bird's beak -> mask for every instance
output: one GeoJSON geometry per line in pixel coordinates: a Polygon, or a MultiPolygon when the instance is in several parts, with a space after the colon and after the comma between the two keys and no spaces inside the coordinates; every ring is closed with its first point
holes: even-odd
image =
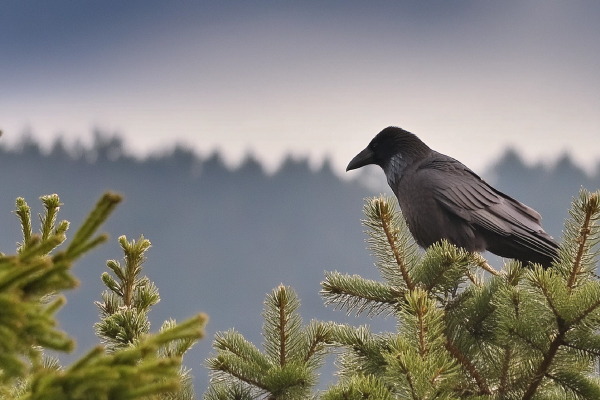
{"type": "Polygon", "coordinates": [[[353,170],[370,164],[374,164],[375,160],[373,151],[367,147],[352,159],[345,170],[348,171],[353,170]]]}

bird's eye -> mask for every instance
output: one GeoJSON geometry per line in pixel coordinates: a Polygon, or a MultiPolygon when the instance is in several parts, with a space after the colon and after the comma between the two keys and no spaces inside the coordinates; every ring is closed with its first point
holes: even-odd
{"type": "Polygon", "coordinates": [[[372,150],[374,150],[378,147],[378,143],[372,143],[371,146],[372,150]]]}

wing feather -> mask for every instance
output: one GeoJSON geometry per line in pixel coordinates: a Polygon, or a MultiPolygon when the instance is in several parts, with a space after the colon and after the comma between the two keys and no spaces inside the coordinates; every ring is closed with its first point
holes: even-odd
{"type": "Polygon", "coordinates": [[[421,174],[425,184],[429,183],[431,191],[436,201],[445,209],[475,226],[505,237],[512,236],[514,240],[526,247],[552,257],[556,255],[556,246],[551,237],[542,230],[541,223],[541,217],[539,213],[527,206],[491,187],[476,174],[458,161],[438,153],[438,155],[418,168],[417,173],[421,174]]]}

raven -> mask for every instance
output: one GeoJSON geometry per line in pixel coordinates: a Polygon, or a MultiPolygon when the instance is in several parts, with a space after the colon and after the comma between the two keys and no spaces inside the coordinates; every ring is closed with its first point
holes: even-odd
{"type": "Polygon", "coordinates": [[[442,239],[472,252],[488,251],[502,257],[516,259],[524,263],[539,263],[546,269],[558,255],[558,243],[541,228],[541,216],[536,211],[492,187],[459,161],[431,149],[415,135],[398,127],[387,127],[374,137],[367,147],[351,160],[346,170],[353,170],[369,164],[379,165],[384,171],[389,185],[395,194],[410,231],[418,245],[425,248],[442,239]]]}

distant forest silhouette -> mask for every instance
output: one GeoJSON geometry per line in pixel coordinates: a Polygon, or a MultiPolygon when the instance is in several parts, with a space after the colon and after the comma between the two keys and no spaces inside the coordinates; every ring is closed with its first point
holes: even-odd
{"type": "MultiPolygon", "coordinates": [[[[116,239],[123,234],[136,239],[141,233],[153,243],[144,272],[158,285],[162,300],[150,314],[154,331],[169,316],[181,320],[203,310],[210,315],[207,337],[193,349],[184,362],[193,369],[199,394],[206,388],[207,373],[201,365],[208,354],[213,332],[234,327],[255,343],[260,344],[262,302],[265,294],[281,283],[294,286],[303,302],[300,311],[306,320],[313,318],[353,323],[370,323],[374,331],[393,328],[393,321],[357,319],[324,307],[319,292],[324,270],[335,270],[378,280],[378,274],[365,247],[361,223],[363,199],[388,190],[382,172],[372,169],[353,181],[339,179],[327,161],[317,170],[311,169],[307,160],[288,157],[274,174],[267,174],[257,160],[249,155],[238,168],[229,169],[218,152],[203,158],[180,144],[167,151],[140,159],[127,154],[121,137],[95,133],[93,145],[67,144],[59,139],[45,152],[34,139],[26,138],[14,146],[5,146],[0,139],[0,221],[4,231],[0,239],[0,251],[13,254],[16,241],[21,241],[19,223],[12,212],[16,196],[25,197],[34,213],[42,211],[38,196],[57,192],[64,204],[58,219],[68,219],[77,227],[103,191],[110,189],[124,194],[125,200],[105,226],[112,240],[76,265],[75,274],[82,281],[79,289],[67,294],[68,304],[59,316],[63,328],[78,339],[77,354],[81,354],[97,342],[92,328],[98,314],[93,302],[99,299],[103,288],[100,278],[107,260],[122,258],[116,239]],[[373,186],[372,176],[381,177],[381,184],[373,186]]],[[[516,150],[508,150],[482,175],[494,186],[542,213],[544,228],[558,239],[572,198],[582,186],[594,190],[600,187],[600,167],[589,176],[566,155],[550,166],[527,165],[516,150]]]]}
{"type": "MultiPolygon", "coordinates": [[[[331,165],[327,159],[318,171],[311,170],[307,159],[288,156],[274,174],[267,174],[259,161],[250,154],[235,168],[227,167],[221,154],[216,152],[203,159],[187,146],[178,144],[159,153],[150,154],[141,159],[127,153],[121,136],[95,131],[92,145],[85,145],[80,142],[67,143],[59,137],[48,150],[43,150],[37,141],[27,134],[20,142],[11,147],[4,145],[0,138],[0,154],[4,163],[19,159],[21,163],[28,159],[39,165],[51,165],[53,169],[63,172],[72,167],[93,166],[94,171],[108,165],[113,171],[122,168],[140,169],[160,175],[171,175],[177,179],[194,181],[199,179],[213,181],[226,177],[233,179],[263,178],[276,180],[285,175],[292,179],[300,174],[325,175],[334,175],[331,165]]],[[[592,174],[587,173],[575,163],[570,155],[564,154],[553,163],[528,165],[515,148],[508,148],[502,156],[484,171],[476,171],[493,185],[523,202],[534,207],[543,215],[564,215],[571,198],[581,186],[592,189],[600,187],[600,160],[592,174]]],[[[383,175],[378,171],[369,170],[357,177],[357,183],[373,190],[388,191],[383,175]]],[[[549,230],[558,236],[562,228],[562,221],[545,222],[549,230]]]]}

